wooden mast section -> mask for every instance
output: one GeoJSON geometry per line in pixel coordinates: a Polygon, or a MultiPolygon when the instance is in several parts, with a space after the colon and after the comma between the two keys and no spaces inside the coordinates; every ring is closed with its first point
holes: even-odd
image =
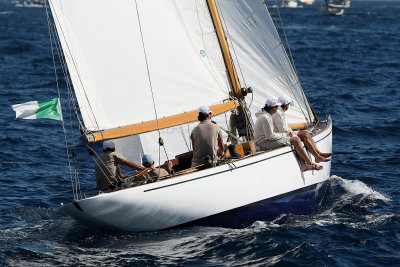
{"type": "Polygon", "coordinates": [[[222,52],[225,64],[228,71],[228,76],[232,91],[231,92],[235,97],[239,99],[244,99],[242,94],[240,85],[236,71],[233,65],[233,63],[223,29],[221,22],[216,5],[215,0],[207,0],[208,7],[210,11],[211,17],[214,24],[219,42],[222,52]]]}

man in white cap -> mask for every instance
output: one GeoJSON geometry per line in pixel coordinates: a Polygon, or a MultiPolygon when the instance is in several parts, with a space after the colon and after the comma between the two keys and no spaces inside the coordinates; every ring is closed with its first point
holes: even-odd
{"type": "Polygon", "coordinates": [[[198,120],[201,122],[192,130],[191,137],[193,149],[192,167],[208,163],[206,159],[208,155],[211,159],[212,163],[216,163],[218,160],[218,155],[223,156],[224,154],[224,145],[223,140],[222,133],[220,129],[216,124],[211,121],[211,117],[212,111],[206,106],[201,106],[198,110],[198,120]]]}
{"type": "Polygon", "coordinates": [[[326,162],[331,160],[327,158],[333,154],[331,153],[322,153],[317,147],[312,137],[308,131],[300,131],[296,134],[288,125],[286,121],[285,114],[289,107],[294,105],[294,101],[282,96],[278,98],[279,105],[278,109],[276,113],[272,115],[274,127],[275,132],[280,133],[290,133],[290,136],[297,135],[301,140],[314,157],[316,162],[326,162]]]}
{"type": "Polygon", "coordinates": [[[145,167],[133,162],[126,160],[125,157],[120,154],[115,152],[115,145],[112,140],[108,140],[103,142],[103,154],[98,157],[95,162],[96,181],[98,189],[101,191],[111,190],[115,188],[120,178],[126,178],[122,173],[119,164],[130,168],[134,170],[145,170],[145,167]]]}
{"type": "Polygon", "coordinates": [[[294,148],[297,154],[300,159],[300,168],[302,171],[313,170],[319,170],[323,168],[323,167],[313,163],[307,155],[302,145],[301,140],[297,136],[293,136],[289,133],[276,133],[274,130],[272,115],[276,113],[278,109],[279,103],[274,99],[270,98],[266,100],[264,108],[260,111],[256,113],[257,121],[256,121],[254,130],[255,132],[255,143],[263,150],[273,149],[282,146],[293,145],[294,148]]]}

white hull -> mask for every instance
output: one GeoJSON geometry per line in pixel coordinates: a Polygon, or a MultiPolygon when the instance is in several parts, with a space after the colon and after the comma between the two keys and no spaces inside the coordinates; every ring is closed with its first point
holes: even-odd
{"type": "Polygon", "coordinates": [[[329,7],[328,6],[327,10],[330,14],[334,15],[339,16],[343,15],[344,11],[344,9],[343,8],[329,7]]]}
{"type": "Polygon", "coordinates": [[[298,5],[297,1],[283,1],[282,3],[282,7],[295,8],[299,7],[298,6],[298,5]]]}
{"type": "MultiPolygon", "coordinates": [[[[246,206],[264,201],[281,200],[278,196],[287,196],[291,192],[297,192],[318,184],[323,184],[330,176],[331,162],[322,163],[324,168],[320,171],[301,172],[295,156],[290,147],[283,147],[276,150],[237,160],[232,164],[227,164],[164,180],[153,183],[109,193],[105,193],[62,206],[62,211],[79,221],[91,227],[105,228],[111,230],[136,231],[153,231],[181,225],[246,206]]],[[[332,152],[332,128],[330,120],[326,129],[314,137],[319,149],[324,152],[332,152]]]]}

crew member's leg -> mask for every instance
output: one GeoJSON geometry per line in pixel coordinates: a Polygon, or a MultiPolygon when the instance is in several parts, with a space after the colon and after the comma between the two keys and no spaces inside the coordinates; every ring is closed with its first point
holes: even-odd
{"type": "Polygon", "coordinates": [[[329,159],[326,158],[329,157],[333,154],[331,153],[323,153],[319,151],[314,141],[308,131],[300,131],[297,135],[303,142],[307,148],[315,158],[316,163],[321,162],[326,162],[331,160],[329,159]]]}
{"type": "Polygon", "coordinates": [[[300,167],[302,171],[310,170],[312,169],[321,170],[323,167],[314,163],[310,160],[302,146],[302,144],[300,138],[296,136],[294,136],[290,138],[290,142],[294,147],[297,154],[300,158],[300,167]]]}

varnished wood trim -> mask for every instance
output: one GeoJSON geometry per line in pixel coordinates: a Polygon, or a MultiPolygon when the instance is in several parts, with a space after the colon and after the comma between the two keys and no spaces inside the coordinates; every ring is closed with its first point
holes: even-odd
{"type": "MultiPolygon", "coordinates": [[[[190,112],[184,113],[158,119],[158,126],[157,124],[157,120],[148,121],[115,129],[108,130],[101,132],[97,132],[87,136],[89,143],[97,142],[109,139],[113,139],[118,138],[149,132],[159,129],[163,129],[192,122],[198,120],[198,112],[199,111],[195,110],[190,112]]],[[[239,104],[235,101],[230,101],[219,105],[211,106],[210,108],[214,115],[218,115],[228,111],[237,107],[239,104]]]]}

